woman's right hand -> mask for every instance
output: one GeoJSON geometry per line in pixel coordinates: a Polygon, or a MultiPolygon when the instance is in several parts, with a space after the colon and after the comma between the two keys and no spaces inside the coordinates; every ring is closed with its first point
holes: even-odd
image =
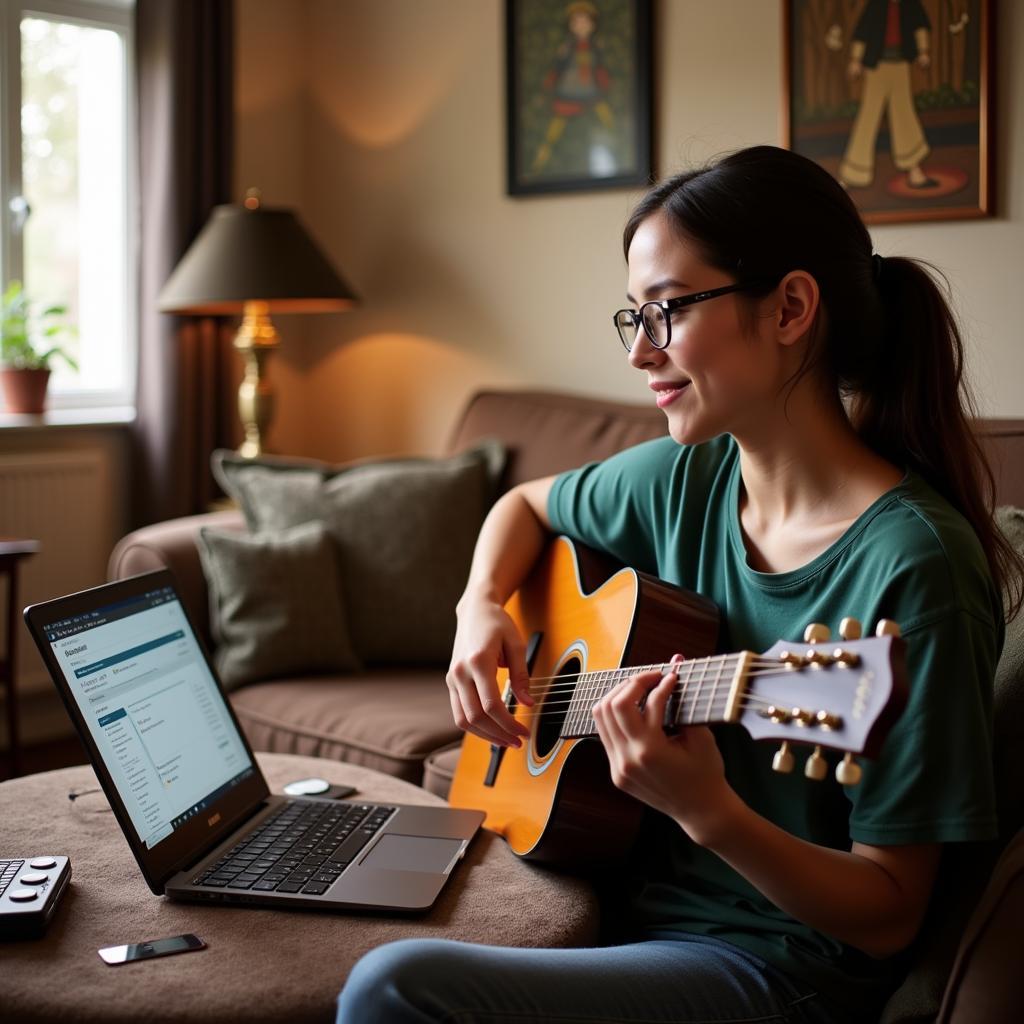
{"type": "Polygon", "coordinates": [[[508,668],[512,691],[517,701],[526,706],[534,704],[529,692],[529,680],[525,659],[525,645],[513,620],[499,603],[483,598],[470,598],[466,595],[458,605],[458,624],[451,663],[446,677],[454,720],[461,729],[497,745],[518,747],[530,731],[509,712],[499,691],[496,677],[499,666],[508,668]]]}

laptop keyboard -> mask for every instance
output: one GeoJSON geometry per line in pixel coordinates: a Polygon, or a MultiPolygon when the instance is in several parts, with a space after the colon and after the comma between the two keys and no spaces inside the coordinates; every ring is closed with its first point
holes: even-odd
{"type": "Polygon", "coordinates": [[[316,803],[289,801],[275,814],[192,880],[193,884],[213,888],[322,895],[393,814],[397,808],[381,805],[316,803]]]}

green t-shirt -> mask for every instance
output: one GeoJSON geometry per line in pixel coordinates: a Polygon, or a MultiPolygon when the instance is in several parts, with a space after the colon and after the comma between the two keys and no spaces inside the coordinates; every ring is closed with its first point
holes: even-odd
{"type": "MultiPolygon", "coordinates": [[[[835,849],[850,849],[851,840],[874,845],[957,842],[993,839],[997,829],[992,771],[992,682],[1003,639],[1002,605],[977,538],[967,521],[914,472],[874,502],[832,546],[801,568],[777,574],[757,572],[748,565],[739,521],[740,475],[738,446],[728,434],[701,445],[680,446],[670,438],[657,439],[556,478],[547,508],[553,527],[639,570],[712,598],[722,614],[721,652],[766,650],[779,639],[800,641],[807,623],[821,622],[835,632],[842,617],[853,616],[869,631],[881,617],[898,622],[905,640],[909,701],[875,761],[862,761],[863,777],[858,787],[840,787],[831,770],[825,783],[810,782],[803,775],[804,754],[798,748],[794,773],[784,776],[770,770],[775,746],[754,742],[738,724],[714,727],[730,784],[751,808],[798,837],[835,849]]],[[[652,814],[637,849],[628,901],[631,924],[642,934],[688,933],[711,935],[746,948],[791,976],[804,980],[857,1021],[872,1011],[898,981],[902,960],[878,961],[790,918],[716,855],[692,843],[668,818],[652,814]]]]}

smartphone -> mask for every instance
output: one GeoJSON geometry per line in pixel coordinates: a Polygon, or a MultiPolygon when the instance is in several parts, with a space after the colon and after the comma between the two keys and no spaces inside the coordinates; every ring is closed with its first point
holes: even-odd
{"type": "Polygon", "coordinates": [[[178,936],[146,941],[141,943],[106,947],[99,949],[98,954],[107,964],[112,966],[143,959],[186,952],[206,948],[206,943],[194,934],[183,934],[178,936]]]}
{"type": "Polygon", "coordinates": [[[289,783],[283,787],[283,793],[292,796],[312,796],[324,799],[342,799],[356,793],[356,787],[349,785],[332,785],[326,780],[319,778],[306,778],[289,783]]]}
{"type": "Polygon", "coordinates": [[[358,792],[354,786],[348,785],[332,785],[323,793],[318,795],[324,799],[344,799],[358,792]]]}

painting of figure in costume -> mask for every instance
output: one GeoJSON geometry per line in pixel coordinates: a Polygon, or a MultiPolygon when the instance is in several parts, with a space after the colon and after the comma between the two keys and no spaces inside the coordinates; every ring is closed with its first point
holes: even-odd
{"type": "Polygon", "coordinates": [[[507,45],[509,193],[514,194],[600,188],[644,184],[650,177],[650,0],[507,0],[507,45]]]}
{"type": "Polygon", "coordinates": [[[786,43],[784,117],[788,147],[814,159],[838,177],[869,223],[982,216],[991,213],[991,0],[786,0],[784,38],[786,43]]]}

